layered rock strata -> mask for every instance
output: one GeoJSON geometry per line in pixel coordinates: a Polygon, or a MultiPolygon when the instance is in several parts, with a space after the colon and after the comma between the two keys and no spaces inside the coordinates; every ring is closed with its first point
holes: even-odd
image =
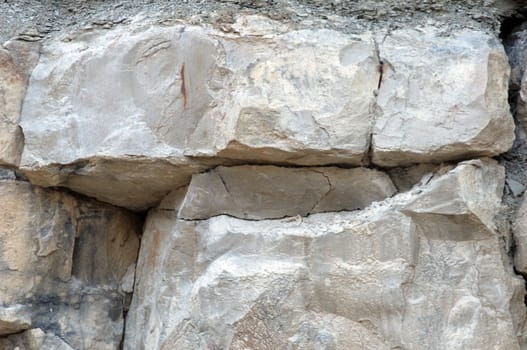
{"type": "Polygon", "coordinates": [[[165,27],[147,27],[136,24],[100,33],[80,35],[67,42],[55,41],[43,46],[40,60],[32,74],[20,121],[26,137],[21,168],[31,181],[42,186],[64,186],[104,201],[136,210],[143,210],[156,204],[172,189],[188,183],[191,175],[221,163],[228,164],[243,162],[306,165],[338,164],[352,166],[373,163],[382,166],[407,165],[418,162],[437,162],[477,156],[494,156],[509,149],[514,139],[514,126],[507,101],[508,63],[503,48],[496,38],[481,31],[467,30],[445,38],[435,25],[415,30],[405,29],[389,32],[367,32],[357,35],[322,29],[296,29],[261,16],[240,16],[228,33],[205,26],[180,25],[165,27]]]}
{"type": "MultiPolygon", "coordinates": [[[[307,2],[216,2],[208,0],[200,2],[211,14],[193,16],[194,4],[176,5],[191,12],[182,20],[139,17],[100,23],[81,30],[45,35],[29,30],[0,47],[0,271],[0,319],[0,349],[495,349],[526,349],[527,343],[524,278],[527,274],[527,203],[514,212],[527,183],[522,164],[525,110],[525,42],[521,27],[506,40],[506,52],[493,27],[497,16],[516,7],[505,1],[438,2],[433,5],[411,1],[382,12],[384,2],[332,2],[331,17],[316,18],[330,3],[307,2]],[[511,148],[516,136],[509,101],[519,126],[514,149],[500,159],[506,168],[493,159],[511,148]],[[428,12],[426,21],[409,18],[421,8],[428,12]],[[468,16],[463,25],[447,20],[468,16]],[[240,12],[224,13],[235,5],[240,12]],[[395,13],[403,16],[383,23],[395,13]],[[513,92],[508,101],[509,79],[513,92]]],[[[124,5],[116,4],[112,11],[120,14],[124,5]]]]}
{"type": "MultiPolygon", "coordinates": [[[[336,213],[342,203],[333,200],[333,212],[302,217],[302,207],[295,213],[283,211],[290,218],[270,220],[276,213],[262,214],[266,198],[261,198],[262,206],[244,207],[244,215],[203,214],[208,205],[188,207],[187,203],[199,189],[193,180],[185,198],[149,212],[138,264],[136,288],[127,323],[126,348],[165,349],[191,348],[246,349],[302,349],[317,345],[321,348],[352,349],[368,343],[367,348],[440,349],[519,349],[518,335],[525,319],[523,280],[515,275],[506,261],[494,216],[499,210],[505,170],[489,159],[461,163],[456,167],[444,167],[426,177],[410,191],[379,202],[378,195],[370,194],[370,204],[360,211],[336,213]],[[259,221],[247,220],[242,217],[259,217],[259,221]],[[188,220],[192,213],[201,220],[188,220]]],[[[228,198],[228,204],[263,193],[280,195],[280,187],[263,191],[261,184],[228,198]]],[[[291,186],[302,184],[292,174],[291,186]]],[[[258,174],[264,169],[252,169],[258,174]]]]}

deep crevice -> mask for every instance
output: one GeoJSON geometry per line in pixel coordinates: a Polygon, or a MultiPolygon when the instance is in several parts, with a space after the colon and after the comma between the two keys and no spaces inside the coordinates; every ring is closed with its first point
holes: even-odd
{"type": "MultiPolygon", "coordinates": [[[[519,271],[515,265],[516,243],[514,239],[514,224],[518,210],[523,200],[525,190],[527,183],[527,149],[525,125],[521,124],[518,106],[519,93],[521,86],[521,79],[525,72],[523,54],[527,59],[527,24],[527,7],[523,6],[510,16],[502,19],[499,36],[508,55],[511,72],[508,95],[510,110],[515,122],[515,140],[511,149],[497,158],[500,164],[505,167],[506,177],[503,193],[502,202],[506,207],[502,223],[503,227],[503,247],[515,274],[523,278],[527,289],[527,275],[519,271]],[[516,191],[514,187],[520,187],[516,191]]],[[[527,293],[524,302],[527,306],[527,293]]]]}

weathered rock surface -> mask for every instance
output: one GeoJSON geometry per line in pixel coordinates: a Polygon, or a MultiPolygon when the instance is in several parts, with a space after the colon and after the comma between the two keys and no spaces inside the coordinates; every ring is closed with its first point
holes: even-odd
{"type": "Polygon", "coordinates": [[[53,40],[44,45],[39,63],[32,74],[22,114],[25,143],[21,166],[30,181],[42,186],[63,186],[107,202],[135,210],[143,210],[156,205],[170,190],[189,182],[190,175],[228,161],[302,165],[357,164],[369,163],[370,147],[374,163],[384,166],[463,159],[479,156],[493,156],[507,150],[512,144],[514,127],[507,103],[508,64],[502,46],[494,37],[482,31],[468,30],[446,37],[434,25],[417,30],[401,29],[389,32],[350,34],[324,29],[296,29],[289,24],[254,15],[239,16],[227,32],[204,26],[185,25],[163,26],[142,26],[136,23],[103,32],[90,32],[71,37],[67,41],[53,40]]]}
{"type": "Polygon", "coordinates": [[[507,88],[509,76],[508,60],[502,45],[494,36],[467,30],[444,37],[438,29],[421,28],[414,30],[396,30],[387,35],[378,46],[383,62],[383,73],[377,101],[381,111],[376,119],[373,135],[373,163],[384,166],[393,166],[424,162],[436,162],[482,156],[495,156],[508,150],[512,145],[514,138],[514,123],[509,111],[507,88]]]}
{"type": "MultiPolygon", "coordinates": [[[[500,160],[509,166],[504,202],[512,207],[506,212],[501,204],[505,170],[490,158],[507,151],[514,139],[514,125],[508,107],[527,131],[527,36],[523,27],[505,43],[512,64],[510,105],[506,102],[510,68],[497,34],[499,17],[521,6],[510,0],[424,1],[262,1],[258,0],[179,2],[141,0],[133,2],[38,2],[24,0],[0,3],[0,38],[14,32],[18,37],[0,48],[0,267],[0,349],[394,349],[527,350],[526,282],[515,271],[527,277],[527,204],[520,208],[510,237],[508,215],[525,190],[526,177],[520,164],[511,177],[510,163],[526,157],[518,147],[500,160]],[[60,190],[54,187],[62,187],[128,209],[144,213],[147,217],[60,190]],[[31,2],[31,14],[21,12],[31,2]],[[139,257],[139,232],[143,231],[139,257]]],[[[501,27],[505,36],[515,19],[501,27]]]]}
{"type": "Polygon", "coordinates": [[[24,96],[26,91],[27,81],[32,68],[37,63],[38,57],[38,44],[34,44],[20,41],[10,41],[0,47],[0,165],[18,166],[24,144],[23,135],[19,125],[20,114],[24,96]]]}
{"type": "MultiPolygon", "coordinates": [[[[8,179],[0,181],[0,223],[0,280],[9,282],[0,284],[0,334],[16,333],[29,328],[40,328],[47,333],[54,334],[75,349],[116,349],[123,335],[123,309],[125,301],[125,292],[120,289],[120,284],[130,265],[135,263],[139,246],[138,232],[141,228],[139,219],[123,210],[87,199],[80,199],[64,193],[36,188],[26,182],[8,179]]],[[[38,336],[36,340],[46,342],[49,337],[38,336]]],[[[28,345],[27,349],[40,349],[39,345],[28,345]]],[[[25,336],[14,343],[29,341],[25,336]]]]}
{"type": "Polygon", "coordinates": [[[319,168],[283,168],[272,166],[239,166],[237,167],[219,167],[206,173],[193,176],[184,200],[179,211],[179,218],[191,220],[204,219],[223,214],[249,219],[281,218],[285,216],[306,215],[313,213],[333,211],[363,209],[373,202],[382,200],[393,195],[396,191],[391,179],[382,172],[365,168],[343,169],[333,167],[319,168]]]}
{"type": "Polygon", "coordinates": [[[11,349],[38,350],[74,350],[69,345],[58,337],[51,333],[45,333],[40,327],[35,329],[32,329],[19,334],[12,335],[6,338],[0,340],[0,349],[10,350],[11,349]]]}
{"type": "Polygon", "coordinates": [[[16,305],[9,307],[0,307],[0,336],[7,334],[17,333],[24,330],[30,328],[31,324],[31,319],[29,311],[27,307],[23,305],[16,305]]]}
{"type": "Polygon", "coordinates": [[[523,202],[518,210],[514,223],[513,228],[513,235],[515,247],[514,258],[514,265],[517,270],[522,273],[527,274],[527,203],[524,198],[523,202]]]}
{"type": "Polygon", "coordinates": [[[504,170],[492,160],[463,162],[456,167],[443,167],[432,177],[407,192],[355,212],[327,213],[276,220],[251,221],[225,216],[218,216],[207,220],[189,221],[177,218],[178,203],[169,211],[168,205],[151,211],[148,216],[138,262],[135,292],[127,322],[125,349],[148,348],[300,349],[321,348],[349,349],[365,344],[366,348],[441,349],[520,349],[517,335],[525,317],[523,282],[505,262],[494,217],[499,210],[504,178],[504,170]]]}
{"type": "Polygon", "coordinates": [[[125,27],[94,35],[81,36],[69,42],[55,41],[44,46],[41,59],[33,74],[24,104],[22,123],[26,138],[22,165],[31,181],[44,186],[65,186],[97,198],[134,209],[144,209],[153,205],[179,183],[173,177],[189,178],[187,174],[201,170],[199,166],[192,167],[183,156],[216,157],[301,164],[362,163],[367,153],[372,120],[371,111],[377,79],[377,60],[373,40],[325,30],[284,31],[288,28],[265,18],[255,17],[243,20],[237,35],[191,26],[153,27],[125,27]],[[131,164],[145,162],[155,170],[156,181],[136,169],[118,165],[129,160],[131,164]],[[105,185],[101,178],[119,177],[119,186],[105,185]],[[165,181],[157,181],[157,174],[171,173],[165,181]],[[87,164],[104,162],[107,168],[87,164]],[[298,57],[303,57],[303,66],[296,65],[298,57]],[[253,28],[246,23],[264,23],[253,28]],[[132,192],[137,194],[132,198],[126,196],[132,192]]]}

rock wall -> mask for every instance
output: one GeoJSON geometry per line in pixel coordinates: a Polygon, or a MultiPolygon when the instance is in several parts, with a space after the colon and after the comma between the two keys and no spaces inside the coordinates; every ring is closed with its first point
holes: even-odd
{"type": "Polygon", "coordinates": [[[0,349],[527,349],[526,309],[527,243],[527,204],[522,200],[527,180],[527,28],[521,23],[527,11],[515,1],[381,1],[207,1],[184,3],[139,0],[134,8],[127,2],[35,2],[0,3],[0,38],[7,40],[0,51],[0,281],[0,349]]]}

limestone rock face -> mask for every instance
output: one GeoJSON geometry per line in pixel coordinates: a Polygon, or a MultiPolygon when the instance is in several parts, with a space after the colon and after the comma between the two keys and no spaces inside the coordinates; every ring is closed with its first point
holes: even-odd
{"type": "MultiPolygon", "coordinates": [[[[52,3],[56,26],[47,27],[40,16],[15,39],[0,46],[0,350],[74,349],[341,350],[357,349],[386,350],[527,350],[527,318],[525,280],[527,273],[527,203],[520,208],[511,232],[508,219],[525,188],[527,158],[516,142],[514,151],[502,157],[514,142],[513,110],[520,125],[527,124],[527,33],[522,26],[505,50],[495,28],[499,17],[512,14],[520,5],[501,0],[439,1],[245,1],[217,0],[191,1],[87,2],[61,1],[52,3]],[[505,169],[489,156],[507,165],[508,190],[504,194],[505,169]]],[[[28,1],[0,3],[0,24],[7,15],[15,18],[28,1]]],[[[0,36],[20,30],[0,28],[0,36]]],[[[35,12],[52,5],[35,4],[35,12]]],[[[21,16],[24,26],[33,20],[21,16]]]]}
{"type": "Polygon", "coordinates": [[[507,103],[508,64],[503,48],[497,40],[482,31],[467,30],[445,38],[436,27],[430,26],[417,30],[401,29],[385,33],[346,34],[326,29],[296,29],[287,24],[260,16],[238,16],[229,33],[208,27],[184,24],[171,26],[145,26],[135,23],[103,32],[92,32],[46,43],[31,77],[22,113],[21,125],[25,134],[25,146],[21,163],[22,170],[33,183],[43,186],[63,186],[107,202],[135,210],[144,210],[156,205],[170,190],[188,183],[191,175],[221,164],[249,162],[302,165],[346,164],[354,166],[369,163],[370,148],[374,163],[383,166],[407,165],[418,162],[437,162],[481,156],[493,156],[507,150],[512,144],[514,127],[507,103]]]}
{"type": "MultiPolygon", "coordinates": [[[[492,160],[479,160],[462,163],[456,167],[443,167],[411,190],[354,212],[326,213],[272,220],[246,220],[222,215],[190,221],[180,217],[185,205],[175,202],[171,211],[167,205],[149,212],[137,268],[136,287],[126,326],[125,348],[172,349],[186,348],[263,349],[302,349],[321,348],[348,349],[367,344],[365,348],[387,349],[398,347],[405,349],[519,349],[517,335],[525,316],[523,283],[505,264],[494,216],[499,211],[505,171],[492,160]]],[[[305,183],[306,191],[311,183],[299,179],[297,187],[305,183]]],[[[192,196],[195,184],[191,184],[187,196],[192,196]]],[[[216,173],[209,173],[201,176],[221,176],[216,173]]],[[[235,172],[244,168],[230,168],[235,172]]],[[[284,215],[290,215],[284,207],[284,215]]]]}
{"type": "Polygon", "coordinates": [[[24,143],[22,132],[18,124],[22,105],[26,89],[28,77],[33,67],[37,62],[38,58],[38,44],[16,41],[12,41],[0,46],[0,165],[18,166],[24,143]]]}
{"type": "Polygon", "coordinates": [[[396,189],[388,176],[382,172],[363,168],[346,169],[332,168],[283,168],[272,166],[241,166],[237,167],[219,167],[206,173],[193,176],[184,200],[179,211],[179,217],[183,219],[204,219],[223,214],[234,216],[239,218],[256,219],[276,218],[299,215],[305,216],[311,213],[333,211],[362,209],[373,202],[382,200],[394,194],[396,189]]]}
{"type": "MultiPolygon", "coordinates": [[[[138,218],[118,208],[54,191],[40,189],[22,181],[8,179],[0,181],[0,223],[0,280],[9,282],[0,284],[0,334],[16,333],[29,328],[41,328],[45,333],[54,334],[75,349],[116,349],[123,334],[123,309],[125,294],[119,286],[129,267],[135,263],[139,246],[138,234],[141,227],[138,218]]],[[[38,341],[48,342],[49,336],[39,335],[37,340],[31,340],[32,344],[38,341]]],[[[11,338],[16,343],[28,341],[27,336],[11,338]]],[[[40,345],[28,345],[27,349],[41,349],[40,345]]]]}
{"type": "Polygon", "coordinates": [[[430,28],[395,30],[385,37],[379,46],[383,67],[383,74],[377,101],[381,111],[376,119],[373,135],[373,163],[384,166],[392,166],[423,162],[435,162],[479,156],[493,156],[507,151],[512,145],[514,138],[514,124],[509,111],[507,88],[509,76],[508,60],[502,45],[495,37],[479,32],[465,30],[445,37],[438,31],[430,28]]]}
{"type": "Polygon", "coordinates": [[[284,31],[283,25],[266,19],[264,28],[245,26],[237,36],[194,26],[152,27],[126,27],[95,35],[81,36],[69,42],[55,41],[44,46],[41,59],[33,74],[24,104],[22,123],[26,138],[22,165],[31,181],[44,186],[64,186],[115,204],[141,210],[156,204],[168,191],[189,179],[189,173],[200,171],[201,167],[189,165],[184,156],[219,157],[300,164],[348,163],[361,164],[366,156],[373,119],[371,112],[377,80],[377,60],[373,40],[369,37],[351,36],[325,30],[284,31]],[[122,164],[147,164],[155,170],[156,181],[140,171],[122,164]],[[119,181],[100,181],[117,177],[119,181]],[[296,65],[299,56],[304,65],[296,65]]]}

